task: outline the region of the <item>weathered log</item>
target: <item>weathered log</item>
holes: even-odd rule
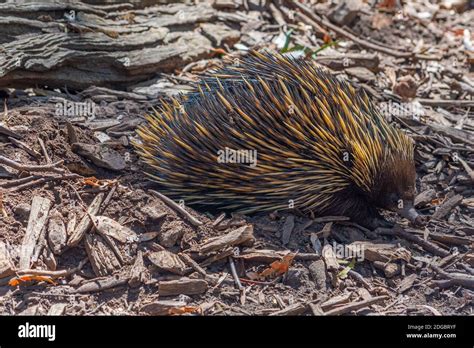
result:
[[[0,53],[0,87],[26,88],[35,85],[56,88],[66,86],[71,89],[81,90],[93,86],[124,88],[132,84],[152,79],[159,72],[171,72],[196,60],[210,57],[212,50],[211,40],[193,29],[200,23],[214,21],[218,12],[208,4],[169,6],[157,6],[141,11],[120,11],[110,15],[99,7],[75,2],[68,4],[53,2],[49,4],[0,4],[0,43],[3,43]],[[177,31],[176,27],[188,29]]]

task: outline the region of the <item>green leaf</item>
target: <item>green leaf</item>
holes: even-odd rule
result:
[[[318,53],[330,47],[337,45],[340,42],[338,41],[332,41],[330,42],[325,44],[318,49],[314,51],[313,50],[312,57],[314,58],[316,57]]]
[[[283,47],[280,51],[280,53],[286,53],[288,50],[291,38],[292,32],[293,34],[293,29],[290,29],[285,35],[285,42]]]
[[[343,279],[345,279],[347,276],[349,271],[354,268],[355,264],[355,258],[353,258],[348,266],[344,268],[341,272],[338,273],[338,278]]]

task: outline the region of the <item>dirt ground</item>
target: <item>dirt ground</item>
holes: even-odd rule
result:
[[[473,315],[474,291],[474,112],[473,34],[474,12],[467,1],[443,1],[436,5],[421,1],[408,1],[400,8],[385,1],[378,5],[362,1],[349,10],[337,2],[271,2],[263,7],[253,1],[227,1],[229,8],[216,0],[210,8],[218,14],[210,22],[235,32],[222,34],[223,43],[214,43],[205,56],[198,55],[163,73],[159,71],[145,84],[115,89],[105,83],[103,87],[49,88],[47,84],[15,87],[0,85],[0,314],[7,315],[402,315]],[[352,82],[357,88],[364,89],[397,127],[404,129],[415,141],[417,209],[430,220],[425,227],[415,227],[395,214],[383,212],[386,219],[396,226],[370,231],[341,216],[306,216],[285,212],[244,216],[171,203],[153,192],[160,188],[144,175],[145,168],[136,155],[130,141],[136,138],[135,130],[154,105],[178,91],[188,91],[201,74],[224,62],[223,53],[229,53],[231,58],[244,56],[248,47],[267,48],[303,56],[325,66],[335,74]],[[64,110],[81,103],[95,104],[94,116]],[[173,4],[146,15],[160,18],[168,7],[169,16],[179,16],[172,6],[194,6]],[[202,29],[202,20],[186,24],[186,30]],[[143,9],[120,10],[141,17]]]

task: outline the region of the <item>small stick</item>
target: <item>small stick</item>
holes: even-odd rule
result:
[[[283,26],[287,24],[283,16],[281,11],[272,3],[270,3],[269,6],[269,8],[271,12],[273,17],[278,24],[279,26]]]
[[[421,104],[434,107],[436,106],[441,107],[448,107],[452,106],[461,107],[474,107],[474,101],[472,100],[460,100],[438,99],[425,99],[421,98],[417,100],[421,103]]]
[[[67,180],[80,178],[81,176],[77,174],[63,174],[65,175],[57,176],[53,176],[41,177],[38,179],[33,181],[29,181],[21,185],[14,187],[9,191],[13,192],[20,191],[27,188],[40,184],[45,183],[50,181],[61,180]],[[27,178],[33,178],[31,176]]]
[[[18,138],[18,139],[22,137],[18,134],[12,131],[6,127],[4,125],[0,124],[0,134],[7,135],[5,136],[11,137]],[[6,116],[6,114],[4,117],[5,120]],[[7,109],[4,110],[7,111]],[[6,108],[6,105],[5,106]]]
[[[459,163],[460,161],[462,165],[467,173],[471,179],[471,180],[474,184],[474,170],[470,168],[470,167],[463,159],[458,157]]]
[[[99,213],[102,214],[105,210],[110,202],[116,190],[118,185],[116,183],[110,190],[103,202],[101,204],[99,209]]]
[[[450,273],[445,271],[439,267],[435,265],[432,264],[431,266],[435,271],[449,280],[452,285],[454,284],[463,286],[465,287],[474,288],[474,276],[469,275],[460,273]]]
[[[76,196],[80,202],[80,203],[82,207],[85,211],[88,210],[84,207],[86,207],[86,203],[83,200],[79,193],[74,186],[69,183],[67,183],[69,187],[73,190],[76,195]]]
[[[41,156],[42,155],[35,150],[29,147],[24,143],[18,140],[13,137],[8,137],[9,141],[18,147],[22,149],[32,156],[36,158],[40,158]]]
[[[278,282],[282,277],[283,276],[279,276],[277,277],[271,281],[266,282],[262,281],[257,281],[243,278],[239,278],[242,282],[251,284],[260,285],[272,285]]]
[[[205,277],[207,276],[207,274],[205,270],[196,262],[188,255],[184,253],[179,253],[178,255],[187,265],[191,267],[196,271]]]
[[[372,288],[371,284],[368,283],[361,274],[353,270],[349,270],[348,273],[349,277],[350,276],[364,285],[367,289],[371,290]],[[341,269],[344,269],[345,267],[341,266],[340,270]]]
[[[34,175],[14,180],[9,180],[5,182],[1,183],[0,182],[0,187],[6,188],[15,186],[23,184],[29,182],[29,181],[41,178],[41,176],[37,175]]]
[[[201,226],[203,223],[195,218],[183,208],[183,207],[176,203],[172,200],[164,195],[158,192],[153,190],[149,190],[149,193],[150,192],[159,198],[171,208],[173,209],[180,214],[190,223],[194,226]]]
[[[48,164],[52,163],[51,159],[48,154],[46,148],[44,141],[39,137],[38,136],[38,141],[41,147],[44,154],[46,160]]]
[[[384,296],[380,296],[374,297],[370,299],[362,301],[350,303],[334,309],[328,311],[323,314],[327,315],[340,315],[348,313],[352,311],[367,307],[373,304],[380,302],[389,298],[389,296],[383,295]]]
[[[433,243],[425,240],[421,238],[402,229],[400,226],[397,225],[393,228],[377,228],[374,232],[387,235],[395,235],[403,238],[407,240],[415,243],[419,245],[426,250],[438,256],[445,257],[451,254],[448,251],[439,247]]]
[[[54,279],[57,278],[66,277],[82,269],[83,266],[88,262],[88,258],[84,258],[76,267],[70,269],[54,271],[37,269],[28,269],[20,270],[16,271],[16,274],[20,276],[23,275],[31,275],[48,276]]]
[[[28,165],[19,163],[8,158],[0,155],[0,163],[20,171],[35,172],[51,172],[62,173],[65,171],[62,169],[57,167],[63,163],[63,159],[57,162],[44,165]]]
[[[242,291],[244,288],[241,283],[240,280],[240,279],[237,274],[236,268],[234,263],[232,257],[229,257],[229,264],[231,271],[232,274],[234,278],[234,280],[238,288],[238,289]]]

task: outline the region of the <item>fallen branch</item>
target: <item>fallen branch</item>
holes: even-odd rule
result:
[[[62,169],[57,167],[63,163],[63,160],[54,163],[43,165],[30,165],[22,164],[12,160],[0,155],[0,163],[20,171],[35,172],[51,172],[62,173],[65,171]]]
[[[445,257],[450,255],[449,251],[441,248],[435,244],[425,240],[404,230],[398,225],[392,228],[377,228],[374,232],[387,235],[393,235],[398,236],[412,242],[416,243],[424,249],[438,256]]]
[[[9,141],[18,147],[22,149],[32,156],[36,158],[40,158],[41,156],[41,154],[36,151],[37,150],[32,149],[26,144],[23,142],[18,140],[13,137],[8,137]]]
[[[436,272],[449,280],[450,285],[458,285],[471,288],[474,288],[474,276],[466,275],[468,274],[458,273],[453,273],[447,272],[435,265],[433,263],[431,266]]]
[[[436,99],[426,99],[421,98],[417,99],[420,103],[427,106],[431,106],[436,107],[434,106],[443,107],[474,107],[474,101],[472,100],[458,100]]]
[[[348,313],[374,304],[385,300],[389,298],[389,296],[383,295],[384,296],[380,296],[374,297],[370,299],[362,301],[350,303],[346,305],[334,309],[324,313],[326,315],[340,315]]]
[[[38,176],[34,176],[26,177],[30,180],[25,180],[23,184],[13,187],[10,191],[14,192],[29,188],[33,186],[45,183],[50,181],[61,180],[67,180],[80,178],[82,177],[78,174],[63,174],[65,175],[57,176],[48,176],[42,177]],[[35,178],[37,178],[36,180],[30,181]],[[15,182],[18,183],[21,179]],[[10,187],[13,185],[9,185]],[[6,184],[5,187],[7,187]]]
[[[75,267],[70,269],[53,271],[49,270],[33,269],[29,269],[19,270],[15,272],[18,275],[27,275],[46,276],[50,277],[53,279],[66,277],[75,273],[82,269],[83,266],[88,262],[88,258],[85,258],[80,262],[78,266]]]
[[[86,293],[102,291],[123,285],[124,285],[129,281],[129,277],[123,278],[117,278],[113,276],[106,278],[99,278],[91,280],[81,286],[75,290],[75,293]]]

